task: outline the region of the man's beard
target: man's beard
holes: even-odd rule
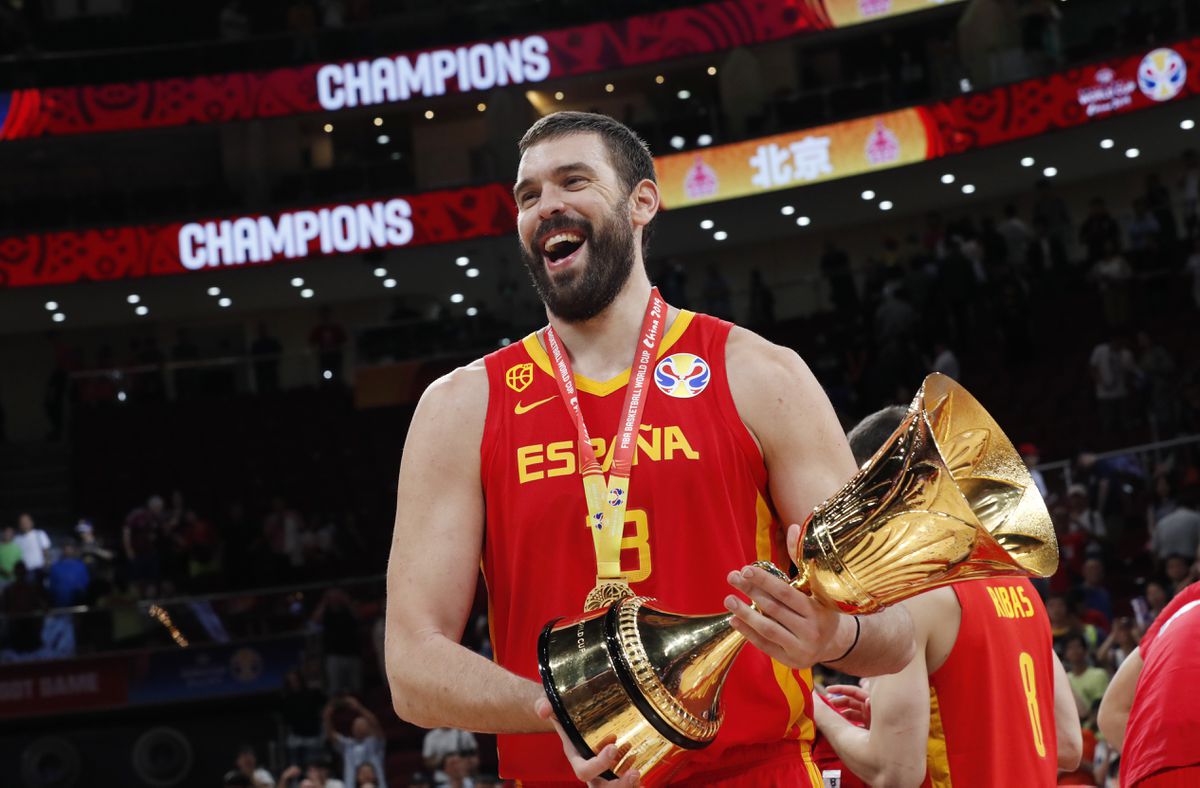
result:
[[[614,209],[607,216],[598,230],[588,220],[575,220],[562,216],[553,217],[540,225],[533,236],[535,240],[546,237],[546,233],[561,230],[581,230],[585,235],[587,260],[581,269],[573,266],[555,274],[548,271],[540,249],[520,244],[521,256],[529,271],[536,290],[550,312],[562,320],[571,323],[586,321],[598,315],[614,301],[630,275],[634,260],[634,235],[628,212]]]

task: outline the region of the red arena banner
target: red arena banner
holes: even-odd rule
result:
[[[44,662],[5,666],[0,673],[0,719],[10,719],[88,710],[120,707],[127,703],[129,688],[129,673],[128,660],[121,657],[102,657],[97,659]]]
[[[244,215],[161,225],[57,232],[0,238],[0,288],[176,274],[225,267],[266,264],[288,260],[464,240],[477,237],[505,235],[515,230],[515,208],[510,189],[500,183],[463,189],[292,210],[270,215]]]
[[[0,93],[0,140],[225,122],[401,103],[417,99],[486,90],[507,85],[534,83],[727,50],[961,2],[957,0],[726,0],[719,2],[527,35],[338,63],[312,64],[302,67],[128,83],[34,89]]]
[[[1200,94],[1200,38],[1126,57],[918,107],[763,138],[658,157],[656,168],[665,207],[680,208],[748,196],[925,161],[1072,127],[1106,116],[1143,110],[1166,102]]]
[[[665,208],[679,208],[775,191],[933,159],[1034,136],[1200,94],[1200,40],[1196,38],[1135,55],[932,104],[764,138],[660,157],[655,161]],[[0,288],[181,273],[218,267],[263,264],[285,260],[505,235],[515,230],[515,208],[508,184],[493,184],[450,191],[295,210],[267,216],[236,216],[167,225],[72,231],[0,238]]]

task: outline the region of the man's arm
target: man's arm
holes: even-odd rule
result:
[[[1110,683],[1104,695],[1099,708],[1098,721],[1099,728],[1107,741],[1118,750],[1122,748],[1129,716],[1137,685],[1144,665],[1139,646],[1122,663]]]
[[[487,377],[482,360],[440,379],[425,392],[414,415],[405,444],[398,482],[397,511],[387,577],[385,660],[395,711],[400,717],[422,727],[452,727],[492,733],[550,731],[551,727],[534,713],[534,702],[544,695],[539,685],[509,672],[459,644],[472,606],[483,541],[484,503],[480,471],[480,450],[487,405]]]
[[[841,488],[857,470],[843,430],[826,395],[806,365],[793,351],[771,344],[751,332],[735,327],[729,334],[726,364],[730,388],[739,415],[760,446],[768,472],[772,503],[783,523],[803,523],[814,508]],[[734,614],[734,627],[762,650],[794,667],[808,667],[817,662],[834,661],[838,670],[864,676],[900,671],[913,655],[912,624],[907,611],[899,606],[856,620],[824,607],[761,570],[751,569],[747,578],[741,572],[730,574],[730,584],[750,597],[768,616],[762,615],[731,594],[726,604]],[[794,530],[789,528],[789,542],[793,542]]]
[[[900,605],[910,612],[914,630],[915,656],[900,673],[872,678],[870,684],[870,729],[858,728],[820,700],[814,703],[816,723],[846,766],[865,782],[876,787],[919,786],[925,777],[930,714],[927,652],[931,632],[937,627],[954,620],[958,614],[956,596],[938,590],[915,597]]]
[[[1062,770],[1071,771],[1078,767],[1082,754],[1082,734],[1079,711],[1073,691],[1061,661],[1051,648],[1051,657],[1053,661],[1054,689],[1054,713],[1056,732],[1058,768]]]

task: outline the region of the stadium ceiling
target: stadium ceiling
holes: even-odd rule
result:
[[[1174,163],[1185,148],[1200,146],[1200,98],[1091,123],[1043,136],[909,166],[762,195],[662,213],[653,249],[655,258],[674,257],[700,265],[712,254],[756,244],[789,240],[814,253],[829,232],[879,221],[911,218],[914,230],[923,226],[925,212],[935,209],[951,215],[985,204],[996,214],[997,203],[1027,197],[1048,166],[1055,169],[1054,181],[1058,188]],[[512,236],[393,250],[380,257],[350,255],[263,266],[140,279],[0,290],[0,335],[164,321],[248,320],[262,312],[350,302],[385,301],[400,295],[443,300],[452,311],[493,302],[505,273],[525,288],[525,277]],[[62,324],[53,324],[46,302],[56,302],[68,317]],[[461,304],[451,307],[449,299],[453,292],[465,295]],[[138,305],[148,308],[145,317],[134,314]],[[230,306],[220,307],[218,298],[230,298]],[[220,288],[220,296],[208,295],[209,288]],[[946,174],[955,176],[952,184],[942,183]],[[807,226],[797,226],[800,217],[809,217]],[[869,201],[862,197],[868,189],[876,195]],[[973,193],[964,194],[963,185],[975,186]],[[310,299],[301,296],[305,288],[313,289]],[[719,230],[727,233],[722,241],[713,237]],[[881,209],[882,201],[891,201],[890,211]],[[1027,156],[1035,161],[1030,167],[1021,163]],[[1110,148],[1100,147],[1105,139],[1114,141]],[[137,305],[129,303],[132,293],[139,297]],[[1112,206],[1119,213],[1127,206]]]

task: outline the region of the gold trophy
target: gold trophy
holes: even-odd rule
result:
[[[1001,576],[1049,576],[1057,569],[1058,549],[1048,511],[1020,456],[989,414],[964,388],[943,374],[928,375],[898,429],[845,486],[810,514],[793,560],[800,573],[790,584],[823,604],[849,614],[868,614],[933,588],[964,580]],[[621,756],[609,779],[636,767],[646,786],[663,785],[682,763],[688,751],[705,747],[715,738],[721,723],[720,693],[730,667],[747,641],[730,626],[731,613],[692,617],[660,610],[643,597],[631,597],[599,610],[547,623],[538,641],[541,680],[557,717],[581,755],[590,758],[612,742]],[[775,566],[761,561],[758,566],[787,579]]]

